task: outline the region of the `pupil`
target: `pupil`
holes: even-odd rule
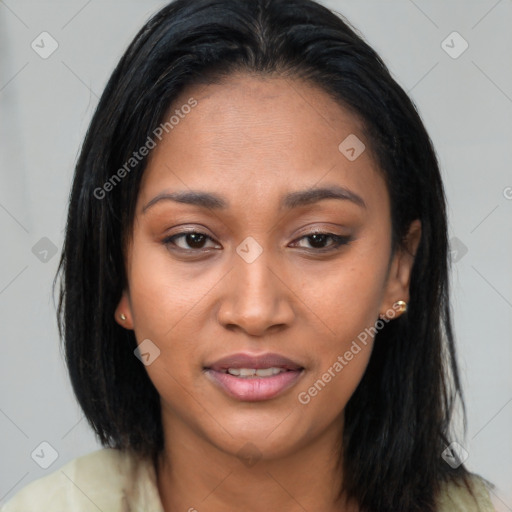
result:
[[[319,248],[323,248],[325,244],[325,240],[327,235],[321,234],[314,234],[309,237],[310,241],[310,244],[314,247]]]
[[[204,235],[195,233],[189,233],[191,234],[187,234],[187,244],[191,247],[196,248],[200,248],[203,246],[204,242]]]

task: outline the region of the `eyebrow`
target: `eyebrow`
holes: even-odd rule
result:
[[[315,203],[322,200],[329,199],[348,200],[361,207],[366,209],[366,205],[362,197],[346,188],[335,185],[324,187],[310,189],[292,192],[283,197],[280,203],[280,209],[291,209]],[[151,207],[161,201],[171,201],[203,207],[209,209],[222,210],[228,208],[229,204],[226,200],[217,194],[191,190],[192,191],[164,192],[159,194],[152,199],[143,207],[142,212],[144,213]]]

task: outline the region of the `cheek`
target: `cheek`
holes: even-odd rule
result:
[[[300,407],[311,416],[319,418],[319,424],[315,427],[320,429],[336,419],[341,413],[357,387],[365,372],[373,347],[373,328],[377,319],[375,315],[378,308],[378,298],[380,294],[380,287],[376,286],[374,278],[367,273],[362,273],[356,269],[350,269],[340,273],[323,283],[323,293],[318,295],[318,302],[310,308],[318,308],[324,327],[325,336],[314,336],[314,351],[316,355],[315,365],[298,390],[297,401]],[[325,301],[328,296],[331,300]]]
[[[155,242],[138,241],[135,239],[128,278],[130,286],[130,301],[137,340],[141,337],[153,337],[164,343],[168,339],[172,339],[174,330],[180,327],[184,320],[194,315],[194,309],[206,292],[213,284],[206,275],[199,279],[193,274],[192,266],[172,262],[170,256],[164,247]]]
[[[158,357],[146,369],[151,380],[161,395],[179,396],[184,395],[180,383],[184,383],[188,389],[195,384],[192,378],[199,370],[199,362],[197,356],[197,342],[200,338],[201,321],[198,317],[205,294],[214,284],[213,277],[198,278],[190,275],[190,270],[183,265],[172,264],[166,250],[153,242],[140,241],[134,245],[131,255],[129,274],[131,312],[133,317],[135,336],[139,344],[148,338],[157,348]]]
[[[333,341],[337,343],[353,339],[366,328],[373,325],[378,318],[379,312],[384,294],[387,275],[387,259],[381,256],[386,254],[384,250],[375,251],[365,248],[362,243],[359,247],[334,263],[330,263],[321,268],[302,272],[304,276],[298,288],[304,303],[315,316],[322,321],[319,324],[329,339],[331,347]]]
[[[326,363],[319,371],[314,373],[298,390],[297,399],[299,407],[303,407],[305,411],[320,419],[319,427],[323,424],[327,425],[334,420],[337,415],[341,414],[363,376],[371,354],[372,344],[371,340],[365,343],[355,340],[331,354]]]
[[[337,264],[324,273],[317,274],[316,279],[309,277],[303,283],[304,294],[302,298],[307,306],[321,321],[315,324],[323,327],[321,336],[315,336],[315,352],[317,356],[317,362],[309,377],[302,385],[297,398],[302,405],[323,414],[326,421],[331,420],[344,408],[363,376],[371,354],[381,301],[383,296],[387,274],[387,260],[381,256],[387,254],[383,246],[376,252],[373,245],[360,243],[358,250],[349,254]]]

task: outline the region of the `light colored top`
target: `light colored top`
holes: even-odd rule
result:
[[[27,485],[2,507],[0,512],[99,512],[164,512],[157,486],[155,469],[149,460],[138,459],[127,453],[112,449],[105,448],[72,460],[60,469]],[[495,512],[490,500],[488,491],[480,478],[473,476],[472,481],[478,507],[464,486],[446,486],[439,499],[439,512]]]

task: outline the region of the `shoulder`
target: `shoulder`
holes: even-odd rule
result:
[[[493,486],[477,475],[473,474],[470,477],[470,486],[472,493],[470,492],[464,482],[447,482],[443,484],[438,499],[438,512],[496,512],[491,501],[488,489]]]
[[[69,512],[76,511],[85,512],[103,510],[111,512],[122,512],[127,509],[128,502],[145,500],[149,499],[155,509],[150,512],[158,512],[158,504],[154,476],[151,472],[151,466],[145,461],[138,459],[132,454],[109,448],[105,448],[72,460],[56,471],[29,484],[19,492],[1,508],[0,512]],[[141,496],[141,488],[146,495]]]

